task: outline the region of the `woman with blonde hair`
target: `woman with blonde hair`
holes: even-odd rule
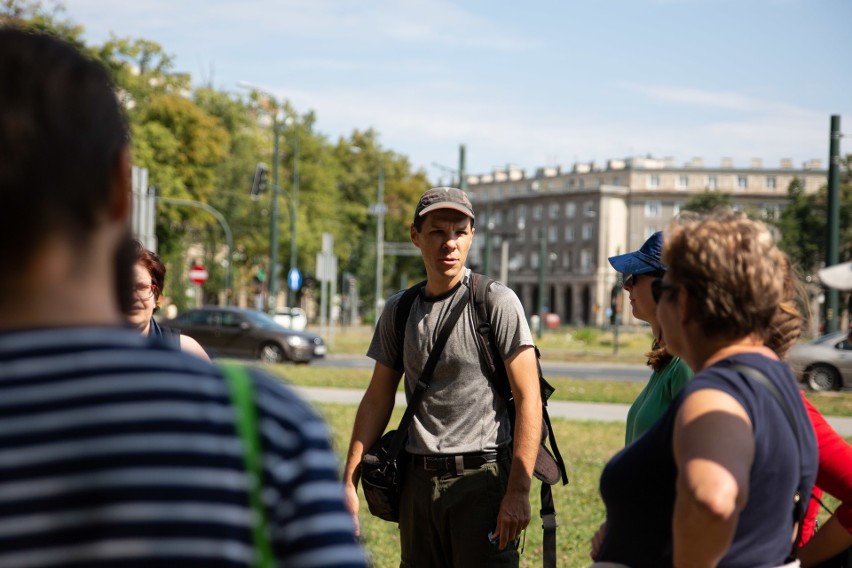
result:
[[[767,568],[783,565],[793,549],[793,540],[816,475],[817,451],[813,432],[789,367],[764,345],[773,318],[785,294],[781,270],[786,256],[776,247],[766,227],[739,214],[718,212],[706,217],[676,220],[665,239],[663,259],[669,267],[664,277],[652,284],[658,319],[669,351],[684,360],[695,373],[661,419],[647,433],[612,458],[601,475],[600,488],[607,510],[607,533],[596,560],[633,566],[707,566]],[[792,409],[790,422],[772,390]]]

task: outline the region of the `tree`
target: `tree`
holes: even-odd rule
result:
[[[703,193],[695,195],[686,200],[681,209],[683,211],[690,211],[698,213],[708,213],[719,207],[732,207],[732,198],[730,193],[723,193],[715,191],[705,190]]]
[[[788,188],[789,203],[781,213],[775,223],[781,234],[779,245],[790,257],[792,261],[804,275],[813,275],[825,264],[825,256],[827,221],[827,186],[822,186],[817,192],[809,194],[805,192],[800,180],[794,179]],[[852,174],[849,169],[852,162],[852,153],[842,160],[840,171],[840,233],[839,254],[841,261],[852,259]]]

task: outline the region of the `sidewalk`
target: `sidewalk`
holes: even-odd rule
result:
[[[552,401],[548,403],[549,416],[576,420],[589,420],[611,422],[625,422],[629,406],[624,404],[560,401]],[[348,404],[358,404],[363,396],[363,391],[358,389],[347,389],[312,387],[296,387],[294,389],[304,398],[309,401],[318,402]],[[852,436],[852,417],[836,417],[826,416],[826,421],[842,436],[847,437]],[[403,393],[398,393],[396,397],[396,406],[405,406],[405,399]]]

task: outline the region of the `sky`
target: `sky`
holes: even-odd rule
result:
[[[415,168],[424,168],[433,181],[459,165],[459,146],[465,144],[468,174],[481,174],[513,164],[532,172],[543,166],[561,166],[637,156],[672,157],[677,165],[701,156],[706,166],[717,166],[723,157],[732,158],[736,167],[748,167],[751,158],[762,158],[765,167],[776,167],[782,158],[791,158],[796,166],[815,158],[828,165],[830,115],[841,114],[841,127],[852,134],[852,3],[848,0],[582,0],[144,0],[130,3],[107,0],[64,0],[67,17],[84,26],[86,41],[99,44],[113,35],[157,41],[175,59],[174,71],[191,73],[194,84],[211,84],[218,89],[240,93],[239,81],[258,85],[291,102],[300,113],[315,111],[318,129],[332,141],[355,130],[376,129],[382,147],[407,156]],[[852,153],[852,143],[841,141],[841,152]]]

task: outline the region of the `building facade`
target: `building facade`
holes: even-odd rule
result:
[[[614,288],[619,291],[620,277],[608,263],[608,257],[638,249],[653,232],[664,229],[688,199],[707,190],[731,194],[735,210],[753,211],[766,218],[774,217],[786,206],[788,185],[798,177],[807,192],[815,192],[826,183],[827,173],[818,160],[810,160],[797,169],[789,159],[782,160],[777,168],[765,168],[761,160],[752,160],[748,167],[735,167],[731,159],[723,159],[719,167],[708,167],[698,158],[678,167],[673,160],[644,157],[609,161],[603,166],[580,162],[567,171],[557,168],[539,168],[533,176],[513,165],[484,175],[468,176],[468,194],[477,212],[476,237],[470,255],[471,266],[502,280],[517,292],[528,315],[555,312],[563,324],[601,326],[607,322]],[[621,321],[627,325],[636,324],[628,309],[621,312]]]

